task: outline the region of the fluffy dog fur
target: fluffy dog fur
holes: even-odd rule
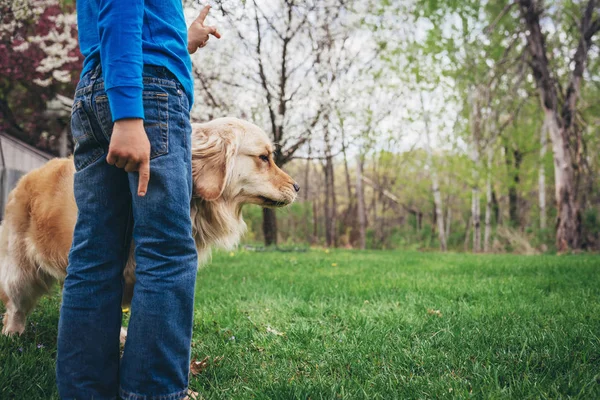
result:
[[[251,203],[267,207],[286,206],[297,198],[292,178],[276,166],[272,159],[273,148],[266,134],[255,125],[235,118],[222,118],[203,124],[193,124],[192,145],[192,164],[194,184],[194,196],[191,206],[193,233],[201,263],[206,262],[213,246],[231,249],[238,243],[246,228],[241,212],[243,205]],[[0,298],[6,307],[2,332],[6,335],[24,332],[26,318],[42,295],[46,294],[54,282],[64,280],[77,212],[73,191],[74,165],[72,159],[56,159],[24,176],[10,195],[0,233]],[[134,243],[124,273],[123,307],[130,305],[135,278]]]

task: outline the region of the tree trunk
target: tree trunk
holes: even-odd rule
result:
[[[325,182],[324,189],[325,199],[324,203],[325,229],[325,233],[326,245],[332,248],[335,244],[335,230],[334,232],[335,217],[333,193],[333,189],[331,185],[332,177],[331,159],[328,157],[325,162],[324,169]]]
[[[442,200],[438,177],[437,172],[433,164],[433,160],[429,124],[429,115],[425,108],[422,92],[420,96],[421,101],[422,111],[424,114],[426,144],[427,158],[427,162],[430,174],[435,208],[435,217],[437,224],[437,228],[441,251],[446,251],[447,249],[446,239],[444,225]]]
[[[311,243],[317,243],[319,239],[318,232],[318,226],[319,222],[318,213],[318,200],[319,196],[317,195],[314,200],[313,203],[313,237]]]
[[[377,240],[378,221],[377,218],[377,198],[380,193],[381,189],[378,181],[373,188],[372,195],[370,199],[369,212],[371,218],[373,230],[373,244],[376,244]],[[373,160],[373,170],[372,175],[374,178],[378,176],[377,171],[377,165],[375,160]]]
[[[486,203],[485,222],[484,245],[484,252],[489,252],[490,250],[491,230],[492,210],[492,195],[491,172],[492,168],[493,148],[491,145],[488,145],[487,166],[486,189]]]
[[[352,209],[353,200],[351,179],[348,165],[345,132],[343,121],[340,119],[341,132],[342,146],[342,152],[343,156],[344,168],[346,183],[346,187],[348,198],[349,204],[348,209]]]
[[[308,147],[308,156],[306,161],[304,181],[302,192],[304,212],[304,224],[306,239],[306,243],[312,243],[311,233],[309,227],[309,215],[310,205],[308,201],[309,197],[310,181],[310,171],[311,161],[310,159],[312,151],[311,143],[309,140]]]
[[[329,134],[329,127],[326,123],[324,128],[325,154],[325,162],[324,166],[325,184],[325,225],[326,243],[328,247],[337,247],[337,241],[336,228],[337,224],[337,216],[335,192],[335,183],[333,159],[331,152],[331,148]]]
[[[452,219],[452,210],[450,206],[449,205],[449,201],[447,201],[446,212],[446,221],[445,225],[446,233],[445,231],[446,239],[450,238],[451,227]]]
[[[480,166],[480,153],[481,125],[481,116],[479,86],[474,86],[470,92],[471,118],[471,133],[472,137],[471,152],[471,157],[473,164],[472,177],[473,181],[472,192],[472,202],[471,206],[473,237],[473,252],[481,252],[480,211],[480,201],[479,178],[478,170]]]
[[[560,129],[556,121],[555,114],[546,112],[546,116],[548,123],[550,135],[553,139],[554,162],[555,168],[555,194],[557,201],[557,212],[558,218],[557,225],[556,240],[557,248],[561,251],[565,251],[569,249],[576,249],[580,247],[580,229],[579,212],[575,196],[574,181],[574,174],[572,162],[567,143],[563,139],[565,132]]]
[[[509,216],[511,224],[514,228],[520,227],[521,224],[520,219],[519,205],[518,188],[520,184],[520,167],[522,162],[523,154],[518,148],[514,147],[512,152],[513,154],[512,169],[512,181],[509,187]]]
[[[275,210],[270,208],[263,208],[263,231],[265,243],[266,246],[277,246],[277,223]]]
[[[432,186],[435,208],[437,227],[440,244],[441,251],[447,251],[446,232],[444,227],[444,223],[442,205],[442,200],[440,191],[439,184],[436,173],[432,171]]]
[[[494,218],[494,219],[496,226],[498,226],[502,224],[502,216],[500,212],[500,207],[496,194],[496,193],[492,186],[492,207]]]
[[[480,215],[480,192],[477,187],[473,187],[472,192],[472,208],[473,242],[473,252],[477,253],[481,251],[481,235],[480,224],[481,220]]]
[[[357,155],[356,158],[357,167],[356,168],[356,187],[357,209],[358,215],[359,237],[359,245],[360,249],[366,249],[366,207],[365,203],[363,187],[362,182],[362,161],[360,155]]]
[[[335,175],[333,161],[333,159],[330,155],[329,159],[330,177],[331,205],[331,225],[330,229],[332,236],[332,245],[338,248],[337,220],[338,219],[337,212],[337,199],[335,189]]]
[[[347,208],[344,214],[343,219],[343,225],[345,230],[348,235],[348,244],[350,243],[353,235],[353,230],[355,234],[356,224],[355,219],[352,215],[355,209],[355,201],[352,190],[352,184],[350,175],[343,129],[342,130],[342,147],[344,168],[346,185],[348,203]]]
[[[540,225],[540,230],[545,230],[547,226],[546,198],[545,177],[545,165],[544,161],[546,153],[547,141],[546,123],[544,123],[541,131],[540,140],[540,157],[539,174],[538,181],[539,203]]]
[[[466,253],[469,250],[468,245],[469,247],[469,242],[471,230],[472,220],[472,214],[471,216],[467,221],[465,233],[465,238],[463,248]]]

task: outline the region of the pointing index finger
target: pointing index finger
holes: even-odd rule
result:
[[[203,24],[211,8],[211,6],[210,5],[206,5],[202,10],[199,15],[195,21],[196,22],[200,22],[198,23]]]
[[[149,160],[146,160],[141,163],[139,170],[138,194],[138,196],[142,197],[146,194],[150,177],[150,165]]]

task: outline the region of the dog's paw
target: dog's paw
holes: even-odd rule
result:
[[[13,336],[17,335],[19,336],[23,334],[25,329],[25,326],[20,324],[8,324],[10,325],[5,325],[2,330],[2,334],[6,336]]]
[[[188,389],[188,395],[183,399],[186,400],[201,400],[202,398],[198,392],[195,392],[190,389]]]

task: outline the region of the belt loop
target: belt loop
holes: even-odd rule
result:
[[[101,64],[99,64],[99,65],[95,67],[92,73],[91,79],[96,79],[101,76],[102,71]]]
[[[91,89],[89,99],[89,104],[88,104],[91,110],[94,110],[93,102],[94,96],[96,90],[96,86],[98,82],[98,78],[101,77],[102,69],[100,63],[93,71],[91,78]]]

